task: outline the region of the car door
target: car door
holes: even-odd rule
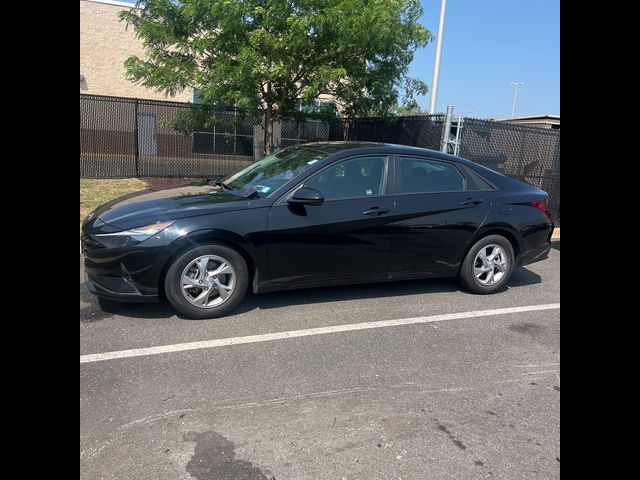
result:
[[[385,155],[366,155],[347,159],[331,165],[306,180],[301,186],[314,188],[322,193],[325,199],[321,205],[292,205],[286,201],[291,194],[277,202],[271,209],[267,229],[267,246],[270,283],[291,283],[342,278],[367,277],[388,274],[394,204],[389,185],[389,158]]]
[[[462,259],[462,255],[468,242],[487,216],[491,207],[491,192],[479,190],[475,183],[462,168],[452,162],[417,156],[399,156],[395,157],[396,165],[396,187],[395,191],[396,215],[391,251],[391,263],[390,268],[392,273],[408,272],[419,272],[424,274],[443,275],[455,274]]]

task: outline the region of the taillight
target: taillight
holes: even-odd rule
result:
[[[552,220],[552,216],[546,207],[544,202],[542,201],[534,201],[530,204],[545,214],[549,219],[550,220]]]

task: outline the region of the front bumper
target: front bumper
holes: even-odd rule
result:
[[[159,302],[159,295],[143,295],[136,287],[134,283],[122,277],[92,276],[85,272],[85,284],[89,292],[97,296],[121,302]]]
[[[161,281],[163,269],[171,254],[168,244],[172,238],[162,235],[158,235],[143,242],[123,248],[106,248],[98,243],[92,235],[82,234],[82,249],[86,286],[89,292],[98,296],[122,302],[158,302],[160,297],[159,285]]]

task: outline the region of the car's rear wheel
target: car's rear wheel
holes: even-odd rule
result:
[[[461,267],[458,278],[462,286],[472,292],[480,294],[488,294],[503,290],[506,286],[514,267],[514,252],[511,243],[505,238],[499,235],[490,235],[479,240],[468,252]]]
[[[222,245],[206,245],[196,247],[184,253],[175,260],[168,270],[165,280],[165,293],[168,300],[179,313],[190,318],[200,319],[220,317],[229,313],[237,306],[246,294],[249,278],[248,268],[244,259],[236,250]]]

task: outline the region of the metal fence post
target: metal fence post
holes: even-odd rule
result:
[[[138,178],[139,176],[139,149],[138,116],[138,98],[134,98],[134,117],[135,115],[134,124],[134,146],[135,152],[134,150],[135,160],[135,177]]]
[[[446,111],[445,122],[443,126],[443,133],[441,141],[441,151],[448,154],[448,146],[452,123],[453,105],[448,105]]]
[[[462,138],[461,136],[462,134],[463,125],[464,117],[458,117],[458,119],[455,138],[453,155],[458,156],[460,145]]]

